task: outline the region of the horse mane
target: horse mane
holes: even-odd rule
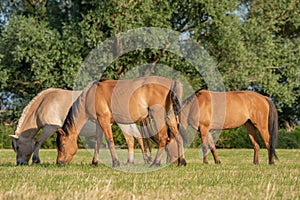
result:
[[[30,116],[30,113],[28,112],[33,112],[38,105],[39,105],[41,101],[40,101],[45,95],[45,94],[53,91],[57,89],[55,88],[51,88],[44,90],[36,95],[28,104],[23,110],[23,111],[20,118],[19,119],[15,133],[15,135],[19,135],[20,130],[27,116]]]
[[[69,131],[66,131],[74,127],[74,116],[75,118],[78,114],[80,105],[82,104],[82,101],[85,101],[86,96],[88,93],[91,87],[98,83],[100,81],[94,81],[88,84],[88,85],[77,98],[73,103],[68,112],[67,117],[66,117],[62,128],[66,134],[67,135],[69,135]]]
[[[191,95],[185,99],[183,100],[182,104],[183,106],[189,103],[193,100],[195,96],[198,96],[201,90],[202,89],[200,89],[196,91]]]

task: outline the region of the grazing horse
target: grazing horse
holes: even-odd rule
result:
[[[157,76],[150,76],[127,80],[104,80],[96,81],[88,85],[79,98],[75,101],[70,109],[62,127],[57,130],[57,150],[58,148],[57,164],[69,164],[78,148],[76,143],[79,132],[85,122],[89,119],[98,120],[100,126],[105,134],[109,149],[111,154],[113,167],[118,167],[120,163],[116,154],[110,124],[116,122],[116,123],[129,124],[141,122],[147,119],[151,116],[154,118],[158,132],[158,137],[159,145],[157,153],[152,165],[160,165],[163,150],[166,145],[168,136],[165,130],[165,121],[169,129],[174,136],[178,145],[178,164],[187,165],[183,153],[183,141],[178,129],[179,123],[179,112],[181,108],[180,101],[182,94],[182,87],[180,82]]]
[[[257,93],[250,91],[217,92],[215,92],[204,90],[199,90],[182,102],[181,122],[184,129],[189,125],[200,132],[200,135],[202,140],[203,162],[208,163],[207,154],[208,147],[209,147],[214,157],[215,163],[221,163],[216,153],[216,149],[210,130],[219,130],[230,129],[245,125],[254,148],[254,164],[259,164],[259,149],[260,151],[259,139],[257,131],[259,131],[268,151],[269,164],[274,164],[274,157],[277,158],[275,151],[275,147],[278,133],[278,116],[276,108],[273,102],[269,98]],[[176,155],[176,147],[171,142],[168,146],[169,153],[175,150],[175,152],[171,153]]]
[[[9,136],[13,138],[12,143],[13,148],[16,153],[16,160],[17,164],[27,164],[33,152],[32,163],[40,163],[39,150],[43,142],[56,132],[58,127],[61,127],[67,115],[69,109],[72,105],[74,100],[80,95],[82,91],[73,91],[54,88],[50,88],[41,92],[34,98],[30,102],[25,108],[18,123],[17,128],[14,135]],[[132,135],[137,137],[144,153],[144,159],[148,156],[145,148],[144,148],[142,139],[138,130],[135,124],[119,124],[128,145],[128,163],[133,163],[134,161],[133,155],[134,147],[134,139]],[[87,121],[80,133],[83,136],[92,136],[96,134],[96,129],[99,133],[98,125],[96,128],[95,122]],[[98,149],[95,149],[95,154],[92,163],[97,164],[98,155],[97,153]],[[35,143],[34,139],[35,135],[43,128],[43,130]],[[96,143],[101,144],[100,136]],[[95,148],[100,146],[96,144]]]

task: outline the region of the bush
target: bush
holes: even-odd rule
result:
[[[253,148],[253,147],[247,132],[244,126],[242,126],[237,128],[223,131],[222,132],[219,138],[216,143],[216,147],[219,148]],[[278,138],[276,148],[289,149],[296,148],[300,148],[300,126],[299,126],[294,129],[295,130],[289,132],[285,130],[281,129],[278,133]],[[201,144],[201,140],[199,136],[199,134],[198,133],[193,142],[191,147],[199,147]],[[259,134],[260,144],[261,148],[265,148],[265,145]]]
[[[294,131],[288,132],[285,130],[279,130],[278,138],[277,142],[277,146],[275,147],[280,148],[288,149],[295,148],[300,148],[300,125],[293,130]]]
[[[216,144],[217,147],[220,148],[253,148],[252,144],[248,135],[246,128],[243,126],[233,129],[227,130],[222,131],[222,132]],[[263,142],[259,143],[262,144],[262,143]]]
[[[224,130],[216,141],[217,141],[216,146],[218,148],[253,148],[247,132],[243,125],[242,127],[236,128],[237,129]],[[284,129],[279,130],[277,143],[276,148],[290,149],[295,148],[300,148],[300,125],[293,130],[294,131],[288,132]],[[11,149],[11,138],[8,137],[9,134],[14,134],[14,127],[0,125],[0,149]],[[122,148],[127,148],[127,144],[121,131],[116,125],[113,125],[114,139],[116,145]],[[94,137],[89,138],[83,137],[78,140],[78,144],[79,148],[85,148],[88,144],[89,148],[93,148],[94,142]],[[56,134],[52,136],[42,144],[42,148],[56,148]],[[201,140],[198,131],[190,147],[195,148],[199,148],[201,144]],[[262,148],[266,148],[261,138],[260,137],[260,144]],[[106,143],[105,138],[103,138],[103,143]],[[214,138],[217,133],[213,133]]]
[[[0,125],[0,149],[8,149],[12,148],[12,142],[11,138],[7,135],[14,134],[14,128],[10,127],[11,126]]]

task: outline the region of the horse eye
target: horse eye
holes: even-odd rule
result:
[[[17,145],[16,150],[19,150],[19,146],[18,147]]]

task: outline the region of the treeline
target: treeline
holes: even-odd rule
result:
[[[109,65],[101,77],[119,79],[135,67],[147,63],[150,67],[146,74],[157,73],[161,65],[167,66],[181,73],[189,82],[195,90],[208,87],[206,81],[190,62],[168,50],[168,43],[162,45],[160,49],[148,49],[136,50],[127,54],[121,54],[123,50],[118,38],[121,34],[130,30],[145,27],[158,27],[178,32],[182,42],[191,40],[203,48],[213,59],[216,66],[222,77],[222,81],[226,90],[236,90],[251,89],[268,96],[274,100],[279,111],[280,123],[283,128],[293,128],[299,119],[300,101],[299,97],[300,77],[299,65],[300,61],[300,2],[292,0],[281,1],[271,0],[254,1],[250,0],[209,0],[191,1],[167,0],[143,1],[113,0],[109,1],[61,0],[16,0],[12,1],[6,0],[0,2],[0,120],[1,126],[15,127],[24,107],[35,95],[46,88],[55,87],[72,89],[86,58],[90,52],[108,38],[115,37],[115,41],[112,45],[121,56]],[[145,38],[145,44],[152,39]],[[188,51],[193,54],[192,47]]]

